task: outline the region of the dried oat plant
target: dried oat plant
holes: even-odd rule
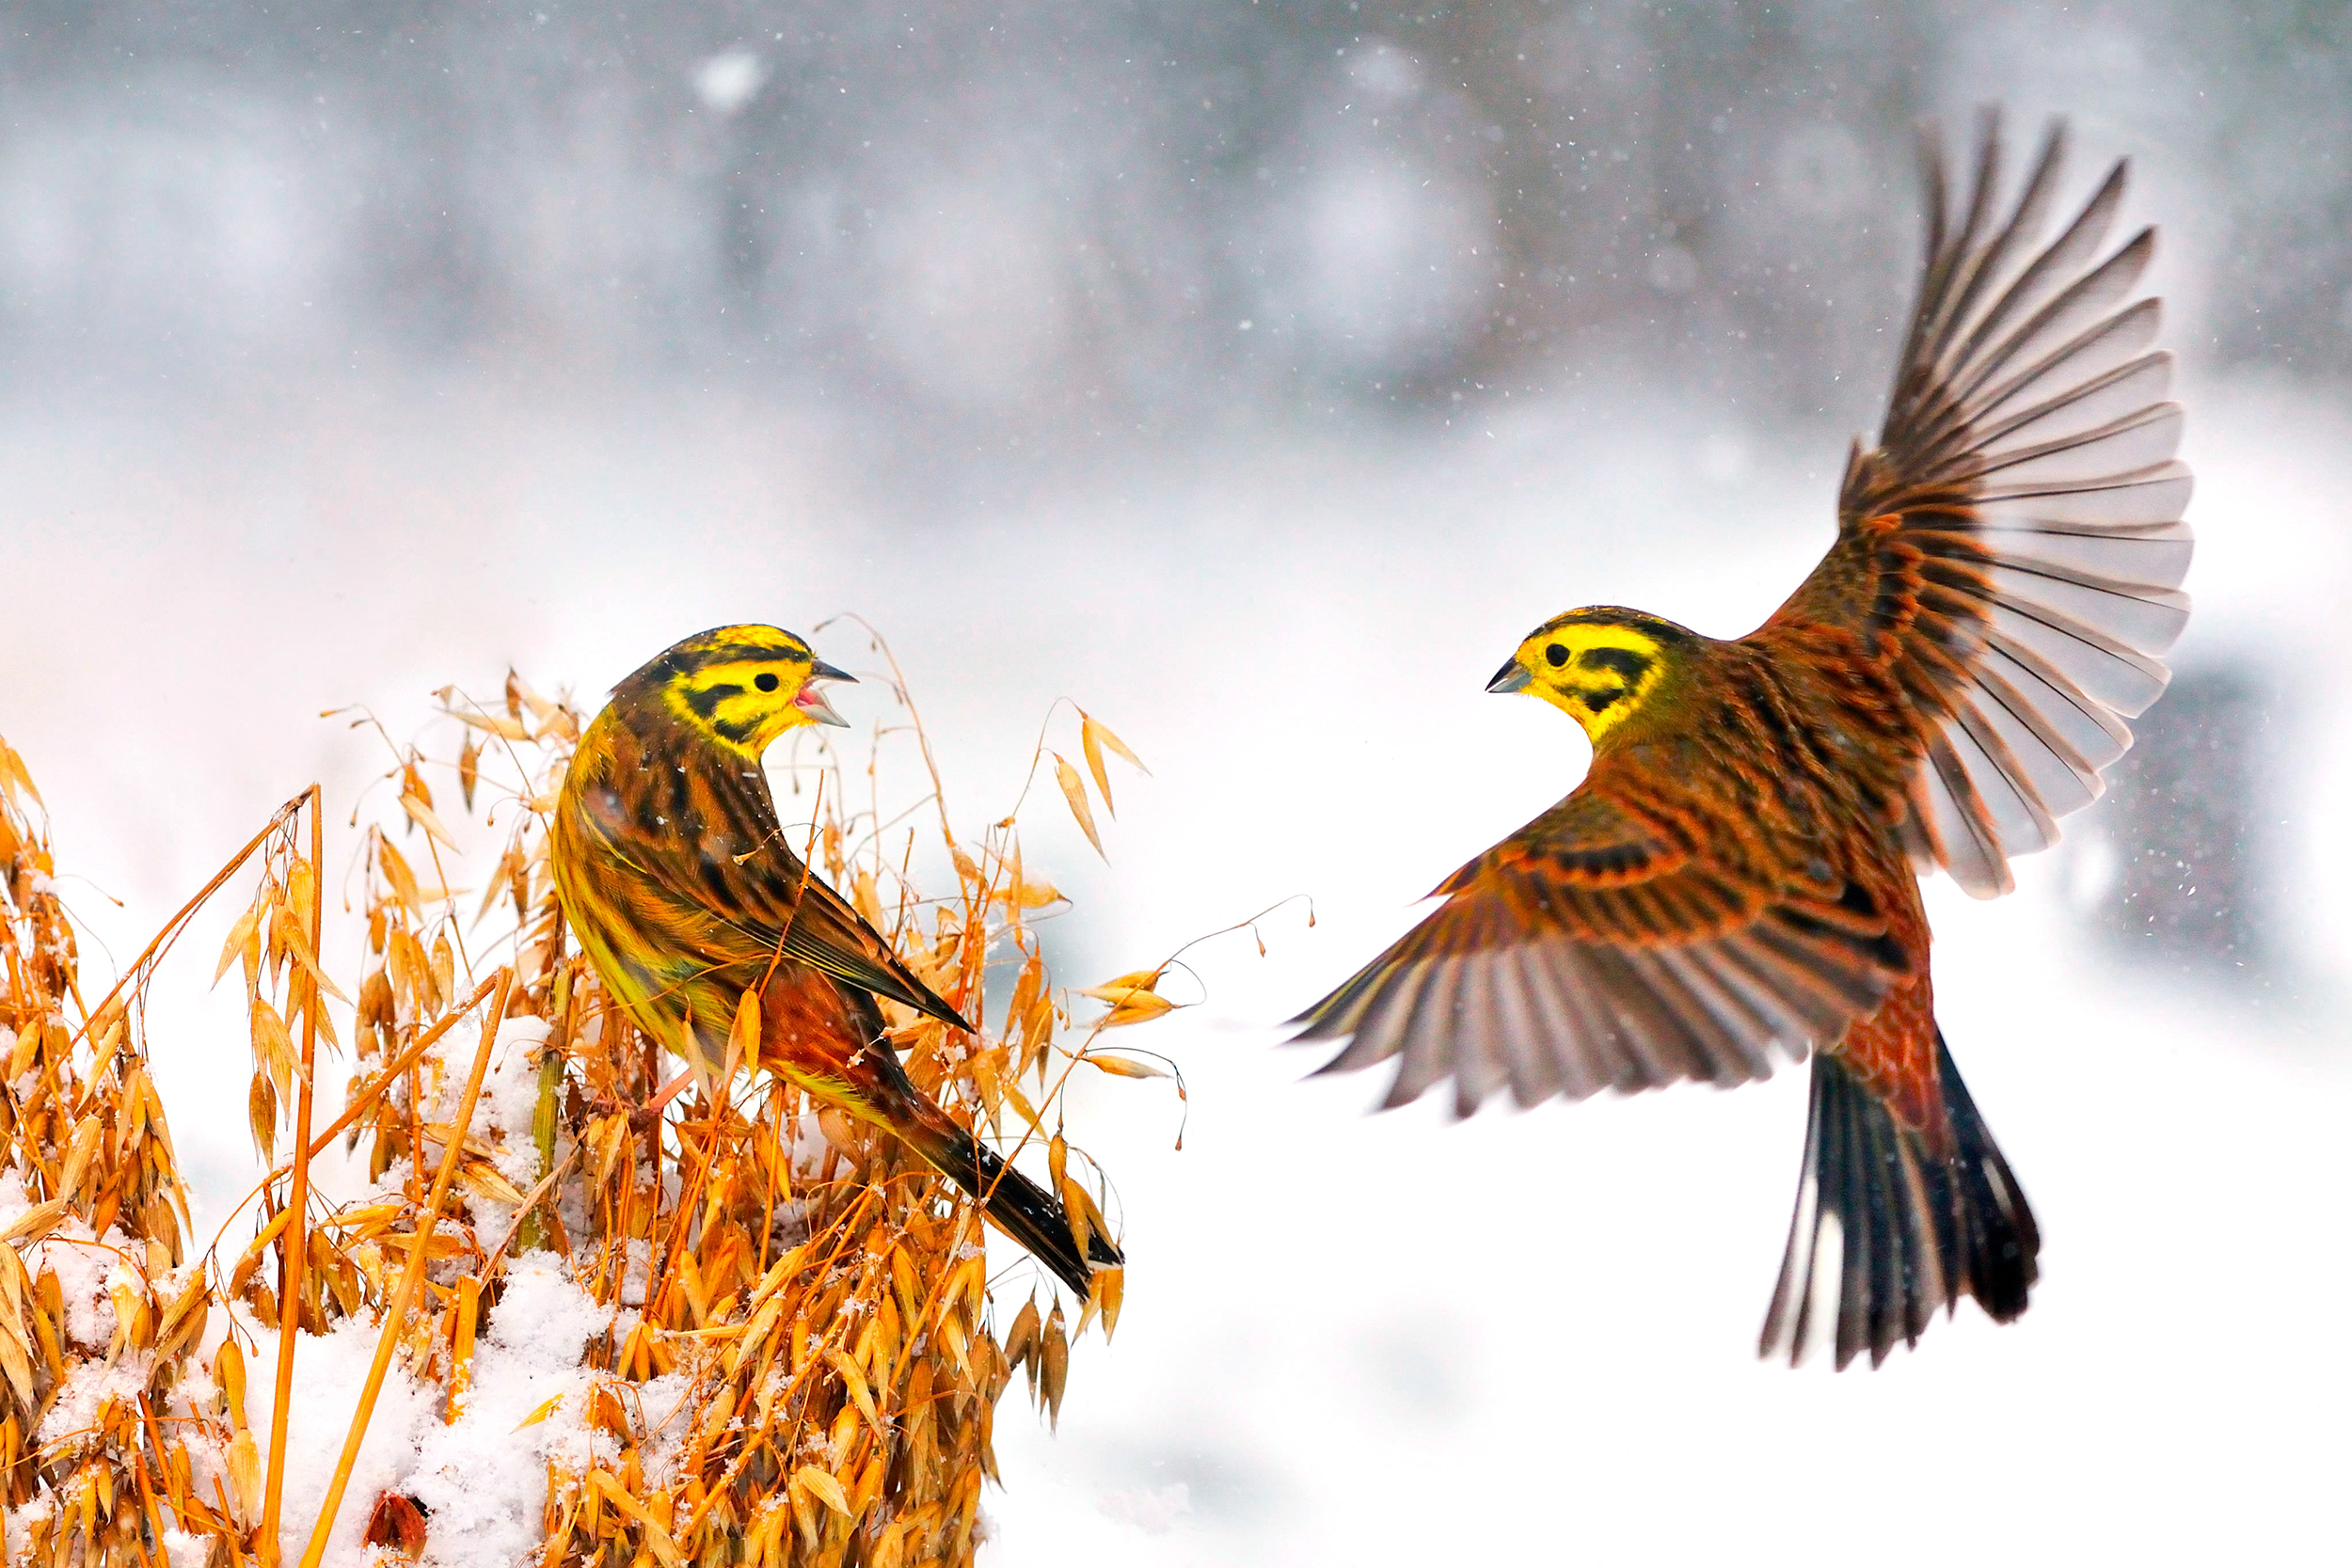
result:
[[[41,800],[20,756],[0,740],[0,1054],[8,1062],[0,1094],[0,1475],[6,1475],[0,1548],[10,1560],[46,1563],[162,1561],[166,1548],[204,1536],[238,1537],[253,1492],[224,1488],[239,1433],[218,1416],[217,1386],[199,1357],[215,1295],[202,1270],[186,1265],[188,1205],[145,1050],[144,978],[185,923],[185,910],[94,1006],[83,992],[74,932],[53,886],[55,868]],[[262,835],[279,833],[296,808],[290,805]]]
[[[1057,1418],[1075,1338],[1117,1324],[1124,1276],[1106,1271],[1080,1303],[1019,1254],[992,1278],[976,1205],[916,1162],[762,1073],[700,1083],[627,1022],[566,937],[548,865],[548,815],[581,716],[514,677],[486,704],[445,689],[444,719],[393,755],[398,818],[366,825],[330,931],[316,791],[292,800],[173,922],[94,1009],[81,997],[72,929],[54,894],[41,803],[17,755],[0,744],[5,1168],[0,1187],[0,1463],[6,1465],[7,1560],[47,1564],[318,1563],[362,1542],[374,1559],[476,1562],[488,1518],[530,1494],[528,1559],[543,1563],[913,1565],[973,1560],[997,1401],[1018,1380],[1044,1416]],[[1145,1055],[1099,1050],[1098,1031],[1159,1015],[1155,971],[1096,989],[1111,1010],[1082,1027],[1046,972],[1035,922],[1067,902],[1024,864],[1013,816],[959,840],[912,705],[907,725],[929,789],[916,809],[883,821],[880,757],[906,743],[880,735],[855,783],[830,749],[792,760],[810,855],[920,976],[970,1018],[1002,1021],[975,1039],[903,1011],[890,1019],[911,1076],[943,1104],[1042,1165],[1078,1225],[1108,1227],[1101,1172],[1067,1140],[1062,1088],[1079,1064],[1126,1079],[1162,1075]],[[146,979],[203,901],[242,874],[255,880],[215,975],[240,974],[252,1030],[251,1132],[271,1170],[248,1243],[195,1257],[163,1109],[146,1068]],[[391,1387],[431,1413],[413,1472],[364,1482],[358,1454]],[[372,1336],[365,1381],[324,1384],[302,1369],[320,1334]],[[340,1453],[289,1451],[295,1382],[348,1424]],[[316,1191],[310,1165],[342,1139],[369,1185],[339,1203]],[[347,1048],[353,1069],[342,1111],[324,1128],[310,1090],[326,1055]],[[364,956],[347,1003],[320,955],[364,921]],[[1107,810],[1106,752],[1133,755],[1083,712],[1078,746]],[[1099,849],[1084,778],[1041,744],[1033,775],[1047,767]],[[289,1466],[310,1468],[316,1512],[290,1508]],[[937,861],[953,884],[928,897],[912,867]],[[555,1391],[516,1415],[517,1388]]]

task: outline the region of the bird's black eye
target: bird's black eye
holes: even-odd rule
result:
[[[780,684],[778,676],[771,672],[762,672],[755,677],[755,684],[758,689],[764,692],[775,691]]]
[[[1549,663],[1555,668],[1561,667],[1566,663],[1569,656],[1567,650],[1562,644],[1554,643],[1548,646],[1546,650],[1546,657]]]

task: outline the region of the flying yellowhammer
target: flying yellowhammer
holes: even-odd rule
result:
[[[2040,1248],[2034,1215],[1957,1073],[1933,1015],[1928,933],[1916,876],[1939,865],[1980,898],[2010,891],[2009,858],[2054,844],[2057,818],[2090,802],[2169,675],[2157,658],[2185,624],[2190,473],[2173,458],[2181,430],[2153,297],[2124,305],[2153,250],[2153,229],[2099,255],[2125,185],[2121,163],[2055,239],[2043,239],[2065,140],[2054,127],[2012,204],[1996,203],[2001,138],[1989,120],[1964,201],[1956,209],[1931,140],[1925,270],[1877,448],[1851,452],[1840,491],[1837,541],[1799,590],[1751,635],[1724,641],[1616,606],[1574,610],[1536,628],[1487,689],[1537,695],[1576,718],[1593,743],[1588,776],[1567,798],[1447,879],[1442,907],[1301,1019],[1304,1038],[1349,1040],[1325,1071],[1401,1059],[1387,1104],[1399,1105],[1450,1076],[1461,1116],[1505,1084],[1521,1104],[1698,1079],[1729,1085],[1768,1076],[1775,1054],[1814,1055],[1810,1116],[1795,1217],[1760,1351],[1792,1357],[1829,1338],[1840,1367],[1866,1350],[1874,1365],[1966,1293],[2002,1323],[2025,1311]]]
[[[769,745],[792,727],[842,721],[813,682],[853,678],[818,660],[801,638],[768,626],[718,627],[679,642],[624,680],[581,737],[559,796],[551,863],[565,917],[607,986],[641,1028],[672,1052],[722,1070],[744,992],[757,991],[758,1061],[820,1101],[890,1132],[926,1163],[978,1198],[989,1217],[1083,1297],[1093,1269],[1123,1261],[1110,1239],[1089,1232],[1083,1257],[1064,1207],[956,1123],[911,1081],[892,1048],[877,996],[970,1033],[972,1026],[898,959],[885,941],[787,846],[759,759]]]

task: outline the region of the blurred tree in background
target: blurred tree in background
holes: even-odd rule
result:
[[[1994,91],[2010,100],[2025,137],[2045,105],[2069,108],[2093,138],[2126,118],[2137,150],[2221,194],[2176,292],[2203,317],[2206,354],[2320,373],[2351,370],[2350,24],[2344,7],[2090,6],[2064,16],[2003,6],[1544,4],[1524,0],[1413,10],[1323,0],[1279,4],[948,5],[896,12],[861,5],[505,3],[230,6],[30,0],[0,39],[0,351],[14,358],[135,337],[158,355],[306,361],[505,356],[593,375],[647,364],[793,387],[980,434],[1054,411],[1083,428],[1149,425],[1339,400],[1441,410],[1466,384],[1553,385],[1663,326],[1689,350],[1678,368],[1780,411],[1813,412],[1831,375],[1860,363],[1909,276],[1913,121]]]

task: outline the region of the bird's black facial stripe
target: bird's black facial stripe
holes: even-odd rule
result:
[[[1627,694],[1625,689],[1609,689],[1600,691],[1583,694],[1583,701],[1590,711],[1597,715],[1603,712]]]
[[[687,705],[705,722],[712,721],[721,704],[731,698],[742,695],[744,690],[741,686],[731,683],[719,683],[707,686],[690,687],[683,696]]]
[[[755,676],[754,684],[762,692],[771,692],[777,689],[780,683],[778,675],[771,672],[762,672]]]
[[[1598,670],[1605,669],[1615,673],[1630,686],[1639,686],[1651,667],[1651,660],[1638,652],[1617,647],[1597,647],[1585,650],[1578,660],[1582,668]]]

